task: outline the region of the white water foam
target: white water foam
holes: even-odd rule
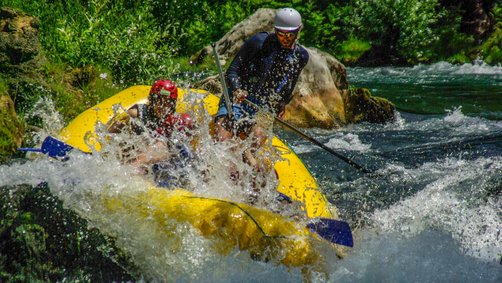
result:
[[[443,120],[444,125],[452,130],[454,135],[459,136],[467,136],[471,135],[475,133],[482,134],[493,132],[497,132],[502,131],[502,121],[492,121],[477,117],[470,117],[463,114],[461,106],[454,109],[447,110],[447,114]]]
[[[361,152],[363,153],[371,151],[371,144],[366,144],[361,141],[358,135],[352,133],[348,133],[343,135],[337,135],[329,140],[325,145],[329,147],[334,149],[351,150]]]
[[[440,62],[429,65],[425,65],[421,64],[415,66],[410,69],[409,74],[427,74],[431,73],[450,74],[471,74],[494,75],[502,74],[502,66],[498,65],[494,66],[489,65],[484,62],[480,60],[478,60],[471,63],[467,63],[459,65],[446,62]]]
[[[356,151],[364,153],[372,151],[371,144],[366,144],[362,142],[357,134],[351,133],[344,133],[329,131],[323,131],[321,132],[317,132],[313,137],[320,141],[319,136],[322,135],[327,135],[331,137],[324,145],[334,150],[339,150]],[[316,150],[316,145],[314,145],[310,142],[306,141],[302,141],[302,143],[293,145],[293,148],[296,153],[300,154],[312,152]]]
[[[280,281],[301,281],[301,271],[279,265],[254,261],[248,252],[231,251],[229,255],[222,255],[215,251],[214,242],[202,236],[199,231],[190,226],[167,221],[164,227],[159,227],[155,220],[129,213],[112,213],[103,200],[117,198],[126,205],[135,206],[134,200],[138,193],[145,192],[152,183],[134,174],[134,168],[96,154],[90,155],[73,152],[68,160],[63,162],[43,156],[20,163],[0,166],[0,186],[12,186],[24,184],[35,186],[41,182],[47,182],[51,192],[62,200],[65,207],[77,212],[80,216],[86,219],[91,227],[96,227],[103,233],[114,237],[118,246],[129,253],[147,281],[165,282],[176,279],[181,281],[232,282],[244,280],[259,281],[274,278]]]
[[[398,233],[405,237],[412,237],[426,230],[435,229],[449,233],[467,255],[487,261],[498,261],[502,254],[502,250],[500,230],[502,223],[501,201],[495,196],[488,196],[484,199],[469,199],[461,188],[468,191],[479,190],[483,185],[479,178],[490,174],[497,174],[502,168],[502,158],[480,158],[474,161],[467,161],[455,159],[447,159],[442,162],[425,164],[413,173],[416,177],[427,172],[436,173],[439,177],[415,195],[399,202],[387,209],[376,211],[371,218],[374,227],[378,227],[379,231],[385,233]],[[461,184],[473,182],[472,186],[466,188]]]
[[[226,255],[222,255],[216,251],[214,241],[206,238],[188,224],[180,224],[166,218],[165,227],[160,227],[155,219],[130,213],[113,213],[105,200],[116,199],[132,207],[137,206],[135,200],[137,195],[145,192],[153,183],[149,175],[139,176],[135,167],[125,164],[119,154],[112,154],[120,149],[120,144],[138,141],[126,135],[102,144],[102,153],[86,154],[72,150],[68,160],[62,161],[38,154],[32,154],[32,159],[0,166],[0,186],[12,187],[16,185],[27,184],[35,186],[42,182],[46,182],[52,193],[63,201],[64,207],[73,210],[88,221],[90,226],[98,228],[102,233],[114,237],[118,246],[129,253],[148,281],[169,281],[173,280],[227,282],[246,280],[258,280],[274,278],[280,281],[300,281],[301,273],[298,269],[289,268],[271,263],[255,262],[247,252],[232,251]],[[208,172],[190,175],[191,189],[198,194],[218,198],[224,198],[239,202],[247,201],[251,187],[248,181],[254,179],[250,166],[243,163],[241,155],[246,142],[232,154],[234,145],[222,144],[215,144],[210,137],[208,126],[197,129],[200,136],[197,152],[201,157],[200,166]],[[269,181],[265,186],[256,204],[276,211],[279,203],[275,200],[277,181]],[[44,135],[57,133],[62,125],[59,120],[47,114],[57,115],[57,111],[42,111],[39,115],[48,125]],[[236,164],[241,173],[239,185],[230,180],[228,173],[231,164]],[[274,180],[275,175],[272,169],[264,178]],[[104,125],[96,125],[99,131]],[[278,157],[266,155],[272,160]]]
[[[389,123],[383,126],[383,129],[387,131],[415,131],[422,132],[426,135],[431,135],[431,128],[435,131],[441,131],[448,134],[438,138],[450,137],[449,138],[457,137],[461,139],[471,136],[475,137],[481,135],[493,133],[502,132],[502,121],[495,121],[477,117],[466,116],[462,111],[462,107],[460,106],[452,109],[446,109],[447,114],[443,117],[433,118],[421,121],[408,122],[399,115],[394,123]]]
[[[494,83],[499,84],[502,77],[502,65],[491,66],[481,61],[474,61],[476,62],[459,65],[446,62],[440,62],[428,65],[420,64],[410,67],[393,67],[363,68],[348,68],[349,79],[360,82],[373,81],[393,81],[397,83],[411,83],[415,84],[419,83],[436,82],[450,82],[453,78],[469,75],[473,76],[490,77],[496,79]]]

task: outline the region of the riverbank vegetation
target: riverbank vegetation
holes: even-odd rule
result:
[[[440,61],[449,61],[453,63],[471,62],[476,59],[483,59],[490,64],[502,63],[501,5],[494,1],[450,1],[446,0],[402,1],[276,1],[255,0],[242,2],[233,0],[219,1],[174,1],[148,0],[142,1],[72,0],[39,1],[33,0],[4,0],[4,5],[16,8],[40,18],[40,38],[44,49],[50,59],[76,67],[95,65],[112,74],[116,82],[127,84],[150,82],[161,74],[168,77],[176,73],[214,67],[189,65],[189,57],[212,42],[218,40],[235,25],[261,7],[274,8],[292,6],[300,11],[304,18],[304,29],[301,40],[304,45],[315,47],[328,52],[347,64],[356,65],[374,65],[430,63]]]

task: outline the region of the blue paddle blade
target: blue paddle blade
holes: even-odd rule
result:
[[[324,218],[320,218],[313,222],[307,224],[307,228],[321,236],[323,238],[333,243],[351,247],[353,247],[353,239],[351,230],[349,224],[346,222],[332,219]]]
[[[43,153],[55,158],[58,157],[65,157],[68,152],[73,149],[73,147],[53,137],[49,136],[47,136],[43,142],[42,145],[41,149],[42,153]]]

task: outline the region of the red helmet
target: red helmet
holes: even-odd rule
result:
[[[177,87],[169,80],[157,80],[152,86],[150,91],[150,95],[155,95],[159,97],[163,95],[168,95],[172,99],[177,99],[178,95]]]

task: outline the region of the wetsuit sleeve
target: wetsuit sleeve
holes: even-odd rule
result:
[[[226,73],[226,79],[228,86],[232,92],[237,89],[242,88],[242,82],[241,75],[246,72],[246,69],[251,60],[254,58],[261,48],[265,37],[266,37],[266,33],[260,33],[253,36],[245,42],[239,51],[230,65]]]
[[[120,133],[125,126],[131,121],[131,118],[127,112],[121,112],[113,117],[107,124],[106,127],[107,127],[107,131],[111,133]]]

